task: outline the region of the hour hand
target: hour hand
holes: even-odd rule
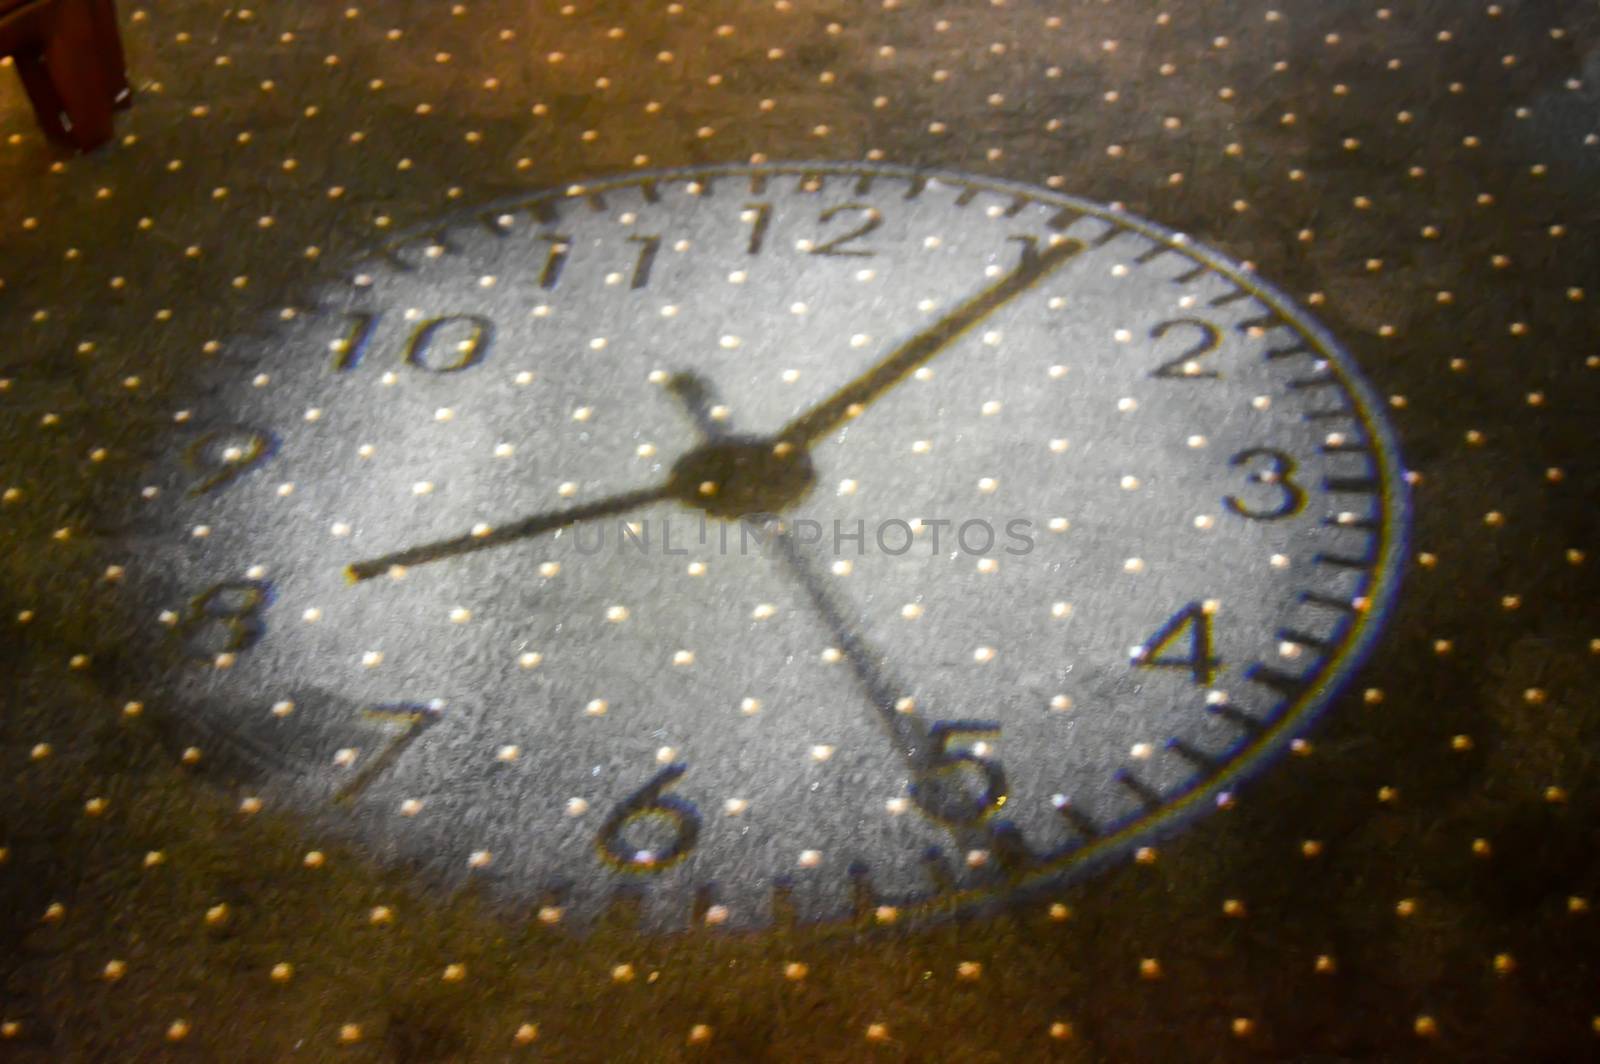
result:
[[[414,547],[347,565],[345,572],[348,581],[356,583],[382,575],[394,568],[413,566],[483,550],[565,528],[586,521],[620,514],[650,503],[673,496],[673,490],[665,484],[625,493],[562,510],[545,512],[525,517],[511,524]]]

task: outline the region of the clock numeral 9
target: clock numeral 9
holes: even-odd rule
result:
[[[1265,469],[1253,468],[1248,477],[1250,483],[1263,486],[1277,496],[1273,504],[1263,508],[1254,508],[1235,495],[1226,496],[1222,502],[1234,513],[1253,520],[1277,520],[1299,513],[1305,503],[1305,491],[1292,479],[1297,467],[1293,458],[1284,452],[1269,448],[1251,448],[1233,455],[1229,460],[1230,467],[1251,467],[1264,458]]]
[[[250,580],[220,582],[192,600],[189,609],[178,630],[188,654],[197,660],[213,662],[221,655],[238,653],[253,647],[265,633],[266,627],[261,615],[271,602],[272,590],[269,582]]]
[[[659,872],[687,856],[695,846],[700,829],[700,816],[692,803],[664,794],[686,772],[686,766],[680,763],[666,767],[637,791],[622,801],[605,821],[596,840],[597,850],[607,862],[623,870],[642,873]],[[637,842],[624,837],[630,833]]]
[[[191,497],[199,496],[220,488],[271,458],[277,449],[278,441],[270,432],[245,426],[230,426],[209,431],[191,443],[184,453],[185,464],[203,478],[188,490]]]
[[[950,748],[951,740],[966,736],[998,736],[1000,729],[998,722],[980,721],[945,721],[933,723],[928,732],[929,749],[910,786],[911,798],[921,811],[933,819],[952,825],[971,825],[982,821],[1006,802],[1007,784],[1003,769],[999,762],[989,757],[982,743],[956,750]]]

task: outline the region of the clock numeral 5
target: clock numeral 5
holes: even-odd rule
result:
[[[1255,464],[1258,459],[1265,459],[1265,469],[1253,469],[1248,476],[1250,483],[1267,486],[1278,495],[1275,505],[1263,508],[1253,508],[1236,496],[1230,495],[1224,498],[1224,503],[1232,512],[1254,520],[1275,520],[1291,516],[1299,512],[1305,505],[1305,491],[1292,479],[1297,467],[1293,457],[1280,450],[1258,447],[1239,452],[1228,459],[1231,467],[1246,467]]]
[[[1195,601],[1187,604],[1173,615],[1147,640],[1136,648],[1132,656],[1133,664],[1140,667],[1182,669],[1190,673],[1195,684],[1210,685],[1222,663],[1213,654],[1212,616],[1201,602]],[[1185,637],[1189,640],[1188,652],[1181,656],[1157,657],[1170,645]]]
[[[928,730],[929,749],[924,763],[917,772],[910,786],[910,797],[924,813],[936,820],[953,825],[971,825],[982,821],[1004,804],[1007,798],[1007,783],[1001,763],[987,756],[986,744],[981,742],[954,751],[950,747],[952,740],[967,736],[997,737],[1001,728],[996,721],[943,721],[934,723]]]
[[[597,850],[607,862],[623,870],[642,873],[659,872],[687,856],[697,843],[701,820],[693,803],[664,793],[686,772],[686,765],[679,763],[667,766],[642,787],[620,803],[604,823],[596,840]],[[628,828],[637,826],[643,829],[649,841],[642,845],[632,844],[623,836]]]
[[[200,661],[215,662],[220,655],[238,653],[252,648],[265,633],[266,627],[261,615],[271,603],[273,587],[266,581],[236,580],[217,584],[193,599],[178,631],[190,656]]]

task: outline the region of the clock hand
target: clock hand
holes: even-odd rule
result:
[[[899,344],[877,364],[826,399],[794,419],[775,435],[777,439],[804,447],[825,436],[989,316],[1025,292],[1087,246],[1081,241],[1068,237],[1050,245],[1035,255],[1025,256],[1017,267],[995,282],[971,296],[926,329]]]
[[[998,763],[968,752],[957,752],[946,749],[948,740],[955,735],[996,732],[999,725],[988,721],[942,721],[927,725],[921,717],[898,710],[899,695],[864,639],[857,634],[823,584],[801,554],[793,538],[780,526],[773,537],[777,556],[797,579],[835,636],[858,681],[911,773],[911,795],[917,806],[951,831],[964,843],[996,844],[1016,850],[1008,841],[994,842],[991,833],[981,827],[990,814],[1005,804],[1007,788],[1004,774]],[[987,825],[1006,835],[1003,825]]]
[[[669,483],[619,494],[587,504],[528,516],[508,525],[497,527],[482,535],[469,534],[406,549],[383,556],[354,563],[346,567],[346,577],[352,584],[387,573],[393,566],[412,566],[483,550],[564,528],[589,520],[620,514],[659,500],[678,497],[681,493],[676,484]]]

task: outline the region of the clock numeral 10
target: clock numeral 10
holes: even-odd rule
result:
[[[643,873],[659,872],[687,856],[697,843],[701,822],[700,817],[693,803],[664,793],[686,773],[685,764],[677,763],[664,768],[642,787],[620,803],[606,820],[597,837],[596,846],[603,859],[622,870]],[[642,846],[629,843],[624,835],[629,828],[650,829],[650,841]]]
[[[473,314],[452,314],[426,319],[416,324],[401,347],[401,357],[405,363],[423,371],[440,374],[459,372],[480,364],[489,356],[495,336],[494,323],[485,316]],[[333,352],[332,369],[336,372],[349,372],[360,366],[371,348],[382,317],[382,312],[353,312],[346,315],[350,325],[345,334],[329,346]]]

